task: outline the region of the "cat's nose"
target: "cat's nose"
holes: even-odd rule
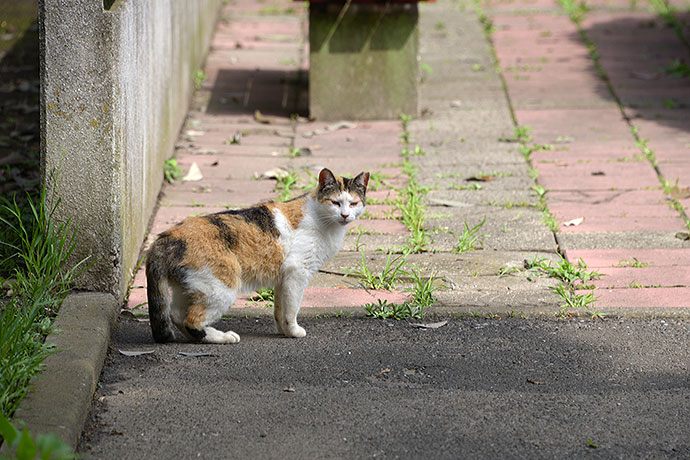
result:
[[[349,214],[347,214],[341,213],[341,217],[345,220],[348,218]]]

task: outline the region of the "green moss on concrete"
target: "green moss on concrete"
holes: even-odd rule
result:
[[[338,23],[341,5],[329,4],[312,4],[310,8],[310,114],[320,120],[397,118],[400,112],[415,114],[417,110],[417,81],[418,13],[416,4],[381,5],[377,4],[352,4]]]

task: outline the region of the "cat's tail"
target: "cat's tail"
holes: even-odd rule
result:
[[[147,289],[148,305],[151,329],[154,340],[160,343],[170,342],[174,340],[173,324],[170,315],[170,299],[167,270],[164,259],[156,254],[156,245],[154,245],[149,254],[146,265]]]

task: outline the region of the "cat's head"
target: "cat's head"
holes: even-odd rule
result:
[[[362,172],[352,179],[334,176],[330,170],[324,168],[320,171],[318,188],[316,192],[316,198],[319,203],[321,214],[327,221],[344,225],[351,223],[363,213],[366,205],[366,190],[369,179],[369,172]]]

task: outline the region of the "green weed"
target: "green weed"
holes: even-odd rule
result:
[[[2,243],[12,251],[11,262],[14,269],[11,287],[13,294],[0,308],[0,362],[2,366],[0,377],[0,413],[10,417],[26,393],[29,381],[40,368],[42,362],[53,350],[53,345],[44,343],[43,339],[52,330],[51,318],[55,315],[70,289],[71,282],[88,268],[85,259],[69,267],[67,262],[74,252],[76,245],[75,235],[70,221],[57,225],[53,216],[59,204],[59,200],[48,206],[45,190],[35,206],[30,200],[26,216],[15,201],[3,204],[0,220],[9,235]]]
[[[384,180],[390,178],[390,176],[380,172],[370,173],[369,183],[367,188],[368,190],[377,191],[388,187],[388,185]]]
[[[375,318],[400,320],[412,318],[418,319],[423,316],[423,307],[406,302],[399,304],[390,303],[386,300],[377,299],[377,303],[368,303],[362,306],[365,311],[366,311],[367,315]]]
[[[690,78],[690,66],[680,59],[674,59],[669,65],[664,68],[664,70],[667,74],[677,78]]]
[[[556,316],[562,317],[569,316],[569,311],[572,309],[583,309],[589,312],[593,318],[603,318],[604,315],[595,311],[593,305],[596,300],[592,291],[585,294],[577,294],[569,287],[563,284],[560,284],[550,290],[562,299],[563,302]]]
[[[632,267],[636,268],[647,267],[651,265],[650,263],[643,262],[639,261],[636,257],[632,257],[631,259],[627,260],[622,260],[616,265],[619,267]]]
[[[515,126],[513,137],[501,137],[497,139],[502,142],[527,143],[532,141],[531,133],[533,129],[529,126]]]
[[[178,162],[175,158],[171,158],[166,160],[164,164],[164,178],[168,183],[172,183],[181,178],[183,173],[183,169],[178,166]]]
[[[263,288],[257,290],[254,295],[249,298],[250,302],[248,303],[255,305],[268,308],[273,308],[275,305],[274,288]]]
[[[9,457],[1,457],[3,458],[21,460],[32,460],[36,458],[58,460],[69,460],[77,458],[76,454],[54,434],[40,434],[34,437],[29,432],[25,427],[21,432],[14,427],[6,417],[0,414],[0,435],[4,441]]]
[[[437,278],[434,272],[428,277],[423,277],[420,270],[416,268],[412,268],[409,273],[412,277],[413,281],[413,286],[404,291],[411,294],[411,303],[422,308],[423,309],[434,304],[436,300],[433,293],[439,289],[435,282]]]
[[[287,175],[277,177],[277,182],[275,188],[279,195],[279,201],[286,201],[292,198],[292,193],[298,181],[298,176],[294,171],[290,171]]]
[[[452,252],[457,253],[461,253],[477,249],[483,246],[482,238],[487,235],[480,235],[479,232],[486,220],[485,215],[481,222],[472,227],[467,224],[467,222],[463,222],[464,228],[462,233],[460,234],[453,233],[457,239],[456,245]]]
[[[559,0],[560,4],[566,13],[575,24],[579,25],[583,20],[585,15],[590,9],[583,0],[579,2],[573,0]]]
[[[205,74],[204,70],[200,69],[194,73],[194,77],[193,79],[194,83],[194,87],[197,91],[201,88],[203,83],[207,78],[206,74]]]
[[[419,145],[415,145],[414,149],[403,148],[401,152],[401,157],[406,158],[410,156],[422,156],[426,155],[426,153]],[[409,136],[407,136],[408,138],[409,140]]]
[[[581,281],[584,285],[591,280],[600,279],[600,274],[595,271],[588,271],[588,265],[580,258],[575,265],[559,254],[559,259],[554,266],[551,260],[542,257],[536,256],[531,260],[525,261],[524,266],[526,270],[538,272],[545,275],[559,280],[569,285],[573,285],[577,281]]]
[[[424,199],[430,188],[418,185],[412,174],[408,173],[408,177],[411,177],[406,187],[398,193],[393,205],[399,213],[401,222],[407,227],[411,234],[406,246],[405,250],[415,253],[427,251],[430,243],[430,238],[425,228],[425,217],[426,207]]]

